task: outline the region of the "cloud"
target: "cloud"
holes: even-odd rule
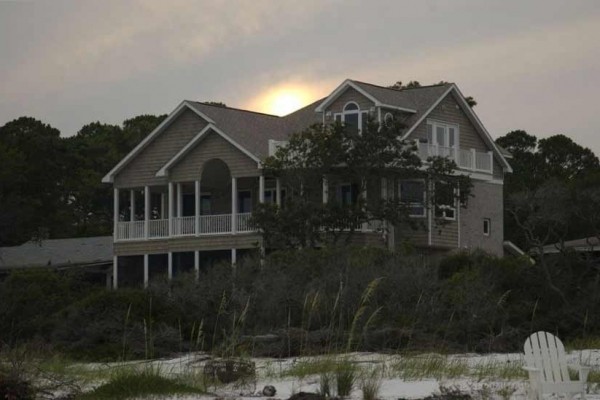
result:
[[[15,65],[9,64],[5,76],[3,92],[12,97],[19,97],[34,92],[41,94],[72,88],[82,84],[115,82],[162,70],[181,66],[200,65],[213,53],[244,42],[290,22],[300,24],[320,7],[318,1],[292,3],[263,0],[240,2],[233,6],[228,2],[213,1],[200,3],[192,0],[151,1],[136,0],[128,2],[109,2],[86,3],[87,7],[76,7],[65,12],[60,25],[52,27],[43,43]]]

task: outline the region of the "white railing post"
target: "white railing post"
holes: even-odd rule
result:
[[[194,264],[195,278],[197,282],[199,280],[200,260],[200,251],[196,250],[198,251],[194,251]]]
[[[145,203],[144,212],[145,216],[144,229],[144,236],[147,240],[148,239],[149,235],[149,227],[150,215],[151,199],[150,188],[149,186],[145,186],[144,191],[144,197]]]
[[[264,198],[265,184],[265,180],[263,175],[260,175],[259,178],[259,203],[264,203]]]
[[[173,194],[174,184],[171,182],[169,182],[168,191],[168,235],[171,236],[173,235],[173,211],[174,207]]]
[[[182,190],[182,185],[181,183],[177,183],[177,210],[176,215],[177,217],[181,217],[182,215],[182,205],[183,201]]]
[[[276,178],[276,203],[280,208],[282,204],[281,193],[281,185],[280,178]]]
[[[231,234],[235,234],[237,230],[236,224],[237,226],[237,178],[233,177],[232,178],[231,201],[231,206],[232,210],[231,215]]]
[[[168,279],[169,281],[172,280],[173,276],[173,254],[172,252],[168,252]]]
[[[148,287],[149,277],[149,254],[144,254],[144,279],[144,288],[146,288]]]
[[[476,151],[475,149],[471,149],[472,164],[471,168],[472,170],[476,170],[477,168],[477,156]]]
[[[118,287],[118,256],[114,255],[113,258],[113,289],[117,289]]]
[[[201,185],[200,180],[196,180],[195,183],[195,233],[197,237],[200,233],[200,215],[201,211],[200,207],[201,203]]]
[[[118,231],[119,211],[120,207],[119,206],[119,190],[118,188],[114,188],[113,193],[113,210],[114,238],[115,242],[118,238]]]
[[[135,205],[135,191],[132,189],[130,189],[130,222],[134,222],[135,220],[135,212],[136,214]]]

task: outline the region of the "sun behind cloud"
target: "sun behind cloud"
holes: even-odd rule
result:
[[[260,95],[251,102],[250,108],[254,110],[267,113],[281,116],[286,115],[314,101],[315,97],[312,90],[303,87],[299,85],[283,85],[270,90],[265,93]]]

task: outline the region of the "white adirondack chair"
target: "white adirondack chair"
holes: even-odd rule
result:
[[[579,392],[581,400],[585,399],[585,388],[590,367],[576,366],[579,370],[579,381],[571,381],[567,366],[564,347],[560,339],[547,332],[540,331],[531,335],[526,341],[524,347],[526,365],[524,368],[529,374],[529,378],[531,386],[530,391],[530,398],[533,400],[542,400],[544,394],[548,393],[565,394],[570,400]]]

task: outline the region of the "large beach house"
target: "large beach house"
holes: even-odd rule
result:
[[[102,179],[114,186],[114,248],[113,287],[141,282],[146,283],[156,275],[165,274],[170,278],[184,271],[200,270],[215,259],[226,257],[234,264],[242,253],[262,245],[261,235],[249,224],[253,205],[262,202],[281,203],[285,196],[285,184],[265,175],[260,162],[284,144],[290,135],[316,123],[330,123],[336,120],[359,125],[369,116],[381,122],[391,115],[401,115],[407,126],[402,138],[414,139],[418,146],[418,154],[424,159],[435,154],[455,159],[460,173],[469,174],[473,183],[472,196],[465,209],[451,203],[439,211],[427,207],[424,181],[385,179],[368,183],[368,198],[379,196],[394,196],[411,203],[412,217],[420,219],[425,229],[411,231],[398,227],[385,236],[367,224],[356,235],[355,243],[387,246],[393,250],[408,240],[418,249],[427,252],[466,248],[479,248],[498,255],[503,254],[503,175],[511,171],[505,152],[497,146],[456,85],[452,83],[398,90],[347,79],[326,97],[284,117],[185,100],[177,106],[160,125],[141,142]],[[333,201],[348,190],[333,181],[323,186],[323,201]],[[448,222],[443,225],[432,224],[437,212]]]

